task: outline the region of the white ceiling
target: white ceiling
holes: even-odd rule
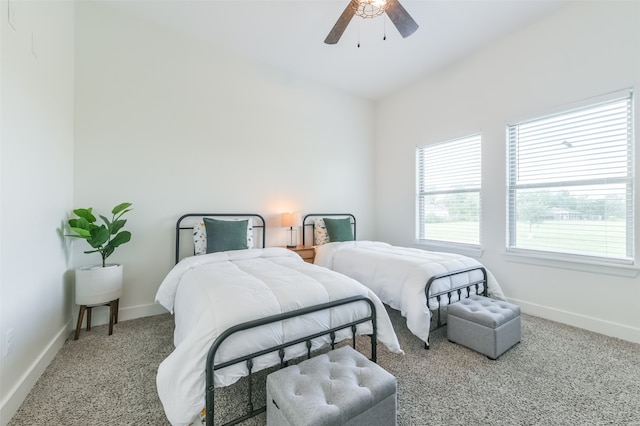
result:
[[[105,4],[122,12],[205,39],[220,48],[233,51],[235,55],[263,66],[271,67],[293,78],[306,78],[369,99],[379,99],[431,72],[454,62],[498,38],[535,21],[565,5],[570,0],[399,0],[421,28],[404,40],[386,16],[366,20],[355,16],[336,46],[322,43],[349,0],[150,0],[105,0]]]

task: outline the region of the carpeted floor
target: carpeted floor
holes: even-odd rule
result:
[[[640,345],[600,335],[527,315],[522,318],[523,341],[495,361],[446,340],[446,328],[433,333],[430,351],[424,350],[421,342],[408,331],[404,320],[397,311],[388,310],[406,355],[394,355],[379,345],[378,363],[398,378],[398,425],[640,425]],[[115,328],[113,336],[107,336],[106,326],[95,327],[89,332],[83,330],[78,341],[67,341],[10,422],[9,426],[60,425],[168,425],[155,389],[155,375],[158,364],[172,351],[173,317],[165,315],[120,322]],[[217,409],[222,415],[241,406],[237,394],[245,384],[240,382],[217,393]],[[245,423],[252,425],[263,425],[266,419],[264,414]],[[256,398],[265,397],[261,391]]]

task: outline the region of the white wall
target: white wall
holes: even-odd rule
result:
[[[74,5],[70,1],[14,2],[15,29],[8,24],[7,1],[0,3],[1,53],[1,92],[0,189],[1,207],[0,230],[2,247],[0,257],[0,340],[3,346],[0,355],[0,424],[5,425],[67,337],[71,318],[71,302],[65,239],[61,236],[61,227],[72,203],[73,185],[73,35]],[[6,333],[12,334],[9,354],[5,356],[7,348]]]
[[[490,46],[463,61],[426,78],[379,103],[376,113],[381,117],[376,136],[376,238],[393,243],[409,245],[415,243],[415,150],[418,146],[481,132],[483,140],[483,195],[482,242],[484,252],[480,259],[497,277],[508,297],[522,305],[523,311],[640,343],[640,276],[622,277],[614,274],[585,272],[585,265],[535,265],[517,262],[504,254],[506,235],[505,170],[506,158],[505,123],[547,114],[561,107],[587,98],[630,87],[640,88],[640,2],[604,2],[575,2],[549,17]],[[640,211],[640,179],[636,179],[636,211]],[[640,252],[640,231],[636,229],[636,246]],[[636,163],[640,165],[640,158],[636,133]],[[635,108],[635,122],[640,123],[640,108]]]
[[[580,2],[450,68],[428,78],[379,103],[377,110],[370,103],[258,67],[195,39],[117,13],[92,2],[58,1],[15,1],[17,30],[8,26],[6,1],[0,1],[1,58],[0,231],[0,340],[4,354],[6,331],[13,330],[12,354],[0,358],[0,425],[8,420],[74,325],[71,321],[73,267],[98,262],[98,258],[84,255],[81,241],[74,244],[72,257],[60,228],[73,207],[92,206],[104,213],[121,200],[135,203],[129,218],[133,241],[120,249],[110,260],[126,264],[121,320],[162,312],[152,303],[156,288],[172,264],[174,219],[187,211],[258,212],[269,218],[269,245],[284,244],[284,231],[277,228],[279,212],[351,211],[359,218],[358,238],[377,238],[400,244],[412,244],[414,233],[414,146],[482,130],[484,167],[483,260],[497,276],[508,295],[533,313],[640,342],[636,301],[640,295],[640,279],[508,262],[504,255],[505,224],[504,125],[506,121],[536,114],[590,96],[639,84],[639,3]],[[375,114],[385,118],[376,130],[377,147],[373,148]],[[93,322],[104,322],[107,314],[96,311]],[[36,55],[31,54],[32,32],[35,36]],[[614,294],[603,302],[602,289]],[[377,232],[374,236],[374,206]]]
[[[262,69],[196,39],[117,12],[93,2],[81,2],[76,7],[75,205],[94,208],[106,213],[117,203],[127,201],[134,204],[127,226],[133,232],[132,242],[118,249],[109,260],[125,264],[124,294],[121,300],[121,320],[162,311],[154,302],[155,291],[172,265],[175,220],[185,212],[259,212],[268,218],[267,245],[285,245],[285,232],[279,225],[280,212],[354,211],[363,222],[362,236],[372,235],[373,223],[373,104],[298,80],[293,81],[273,70]],[[75,265],[98,263],[99,256],[75,255]],[[85,247],[74,243],[74,253]]]

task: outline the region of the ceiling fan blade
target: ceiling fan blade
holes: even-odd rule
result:
[[[355,14],[355,9],[352,3],[357,0],[350,0],[348,5],[340,16],[330,32],[324,41],[324,43],[329,44],[336,44],[339,40],[351,20]]]
[[[389,18],[393,23],[404,39],[414,33],[418,29],[418,25],[401,4],[396,0],[389,0],[389,5],[386,12]]]

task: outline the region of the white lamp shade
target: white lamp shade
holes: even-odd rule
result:
[[[89,306],[96,305],[101,305],[120,298],[122,293],[123,269],[123,265],[108,265],[105,267],[98,266],[79,268],[75,271],[76,278],[75,283],[75,293],[76,304]]]
[[[281,218],[281,226],[286,227],[291,227],[298,226],[298,225],[300,221],[300,214],[298,213],[292,212],[288,212],[286,213],[282,213]]]

